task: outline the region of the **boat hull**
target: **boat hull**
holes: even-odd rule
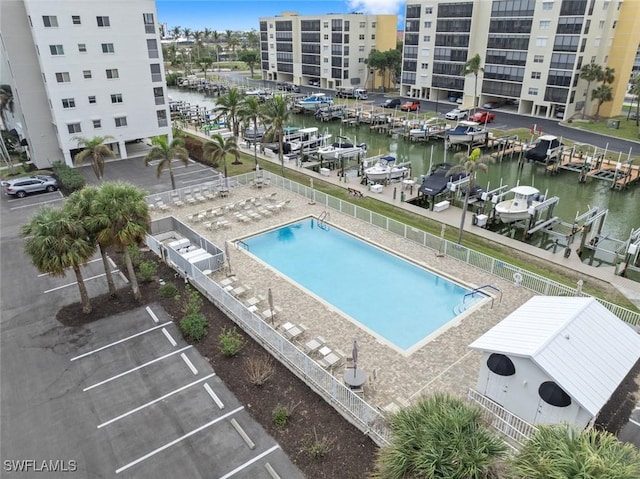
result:
[[[463,144],[480,141],[484,140],[487,134],[486,132],[479,132],[479,133],[456,135],[458,134],[448,134],[448,140],[450,144]]]
[[[408,174],[409,170],[408,168],[398,168],[390,171],[389,170],[375,169],[366,169],[364,172],[368,179],[375,182],[379,181],[383,181],[388,179],[393,180],[401,179]]]

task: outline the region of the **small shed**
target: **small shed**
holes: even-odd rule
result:
[[[476,390],[512,413],[532,424],[538,424],[567,422],[581,428],[592,422],[640,357],[640,335],[629,325],[618,318],[592,297],[557,297],[535,296],[490,330],[471,344],[468,348],[484,352]]]

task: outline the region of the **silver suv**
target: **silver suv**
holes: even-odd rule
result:
[[[17,178],[2,182],[2,186],[4,187],[5,194],[21,198],[30,193],[41,192],[52,192],[58,189],[58,184],[56,179],[50,176],[44,175],[37,175],[35,176]]]

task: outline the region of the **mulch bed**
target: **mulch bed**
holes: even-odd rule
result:
[[[216,373],[250,413],[279,444],[293,462],[308,478],[367,478],[373,473],[375,456],[378,449],[374,442],[352,425],[287,369],[277,361],[273,361],[275,372],[262,386],[254,386],[240,371],[246,371],[246,358],[259,358],[267,360],[271,357],[263,348],[237,328],[246,341],[239,354],[229,359],[220,353],[218,337],[224,328],[230,329],[234,324],[228,317],[211,303],[205,300],[201,311],[209,321],[209,335],[195,346],[203,356],[209,359]],[[92,312],[89,316],[82,313],[81,304],[77,303],[64,307],[58,312],[57,319],[66,326],[79,326],[155,302],[161,304],[176,324],[182,316],[183,302],[159,297],[159,282],[141,283],[142,302],[135,301],[130,288],[120,290],[116,298],[111,298],[108,294],[91,298]],[[174,280],[174,272],[162,262],[158,262],[158,276],[168,282],[173,282],[183,299],[185,287],[182,279]],[[272,412],[278,406],[295,407],[286,427],[278,427],[273,423]],[[321,443],[330,447],[327,453],[319,457],[312,454],[311,449]],[[156,256],[149,252],[146,259],[158,260]]]

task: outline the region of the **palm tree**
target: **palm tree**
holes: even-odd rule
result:
[[[203,156],[214,164],[218,164],[221,159],[222,161],[225,180],[225,188],[228,189],[228,176],[226,158],[227,154],[231,154],[237,157],[239,153],[237,143],[235,137],[224,138],[219,134],[212,135],[212,141],[206,142],[203,147]]]
[[[204,74],[204,78],[206,81],[207,77],[207,71],[213,64],[213,60],[209,57],[202,57],[199,62],[200,66],[201,67]]]
[[[255,29],[252,29],[252,30],[246,33],[246,40],[248,49],[253,49],[257,50],[260,46],[260,42],[259,37]]]
[[[226,30],[225,33],[225,39],[226,47],[227,51],[231,48],[233,40],[233,34],[232,30]]]
[[[590,64],[583,65],[580,72],[579,78],[587,81],[587,86],[586,92],[589,99],[590,86],[593,81],[597,81],[603,77],[603,72],[602,67],[598,64],[592,63],[588,63]],[[585,116],[588,102],[586,102],[583,111],[582,117],[584,120]]]
[[[613,90],[611,86],[604,83],[597,87],[592,91],[591,96],[591,100],[597,100],[597,107],[595,117],[598,118],[601,106],[604,102],[608,102],[613,100]]]
[[[479,54],[476,54],[466,62],[463,67],[462,73],[463,77],[473,73],[475,77],[474,90],[474,97],[473,110],[477,109],[478,97],[477,92],[478,80],[478,76],[480,72],[485,72],[481,65],[482,61]]]
[[[447,173],[447,177],[465,172],[469,180],[466,188],[462,213],[457,242],[460,245],[464,228],[466,214],[468,207],[471,190],[476,186],[476,175],[478,171],[487,172],[488,168],[487,161],[491,161],[493,158],[487,155],[483,156],[480,148],[474,148],[468,156],[463,154],[460,160],[460,164],[452,167]]]
[[[605,68],[600,79],[605,84],[612,84],[615,80],[615,68],[606,67]]]
[[[108,136],[97,136],[90,139],[82,137],[77,137],[76,139],[79,148],[80,147],[84,149],[74,156],[74,163],[76,166],[82,164],[85,159],[89,158],[94,172],[99,180],[103,180],[105,157],[115,157],[114,152],[104,142],[107,140],[113,139],[113,137],[106,135]]]
[[[257,135],[254,139],[254,158],[255,166],[258,167],[257,150],[257,145],[258,141],[257,137],[258,125],[258,120],[262,119],[263,115],[263,109],[258,99],[254,96],[246,96],[243,100],[239,114],[244,120],[242,121],[252,121],[254,132]]]
[[[274,132],[278,139],[279,145],[278,154],[282,169],[282,176],[285,176],[283,149],[284,129],[289,120],[290,114],[287,103],[283,96],[278,95],[267,101],[267,102],[264,106],[263,115],[266,122]]]
[[[239,112],[241,108],[243,100],[243,96],[237,88],[231,88],[227,93],[219,97],[217,101],[214,110],[217,114],[216,120],[224,116],[231,124],[232,131],[236,141],[239,136]],[[233,164],[240,164],[238,151]]]
[[[190,36],[191,36],[191,29],[187,27],[184,27],[182,31],[186,41],[188,41]]]
[[[143,191],[130,184],[117,182],[118,183],[106,183],[101,186],[95,202],[95,212],[92,219],[98,232],[97,237],[98,241],[113,245],[123,252],[135,300],[141,300],[141,295],[128,247],[144,242],[150,223],[149,207],[145,200]]]
[[[636,73],[632,78],[630,82],[631,87],[629,93],[635,96],[636,106],[636,126],[640,126],[640,73]],[[630,114],[631,110],[630,108],[629,112]]]
[[[80,267],[88,261],[95,252],[95,245],[89,238],[82,223],[69,214],[68,210],[45,207],[39,210],[21,229],[21,234],[26,237],[25,246],[25,251],[39,271],[59,277],[65,277],[67,268],[73,268],[80,293],[83,313],[87,314],[91,312],[91,307],[89,297]]]
[[[640,454],[633,445],[623,443],[610,433],[591,429],[587,431],[579,431],[566,424],[561,425],[542,425],[511,461],[514,479],[580,478],[601,479],[635,479],[640,477]]]
[[[506,449],[505,444],[485,426],[480,410],[463,400],[442,394],[438,394],[430,397],[421,399],[410,407],[400,411],[390,419],[392,436],[390,445],[381,449],[378,454],[374,476],[382,479],[421,478],[482,479],[495,477],[495,470]]]
[[[64,209],[68,210],[69,214],[83,225],[91,242],[97,244],[99,252],[101,256],[104,270],[108,285],[110,297],[115,297],[117,293],[107,255],[107,249],[109,244],[98,240],[98,230],[93,219],[94,219],[96,199],[99,193],[98,187],[88,186],[71,194],[64,205]]]
[[[216,53],[216,61],[218,64],[218,71],[220,71],[220,67],[219,63],[220,59],[219,56],[220,50],[219,52],[220,33],[215,30],[213,30],[211,36],[212,34],[212,38],[214,45],[214,49]]]
[[[14,110],[14,99],[11,86],[7,84],[2,84],[0,87],[0,114],[5,122],[6,127],[6,120],[5,111],[7,110],[13,114]]]
[[[195,60],[198,64],[200,62],[200,58],[201,52],[203,33],[201,31],[197,30],[193,32],[194,44],[196,53]]]
[[[184,140],[178,137],[174,138],[169,144],[165,136],[161,136],[152,138],[152,148],[144,158],[144,165],[148,167],[150,162],[156,160],[160,160],[157,166],[157,176],[159,179],[165,167],[169,172],[171,182],[172,190],[176,190],[175,180],[172,165],[174,159],[181,160],[186,168],[189,163],[189,156],[188,152],[184,146]]]
[[[178,39],[182,30],[180,26],[174,26],[171,31],[172,35],[174,39]]]

